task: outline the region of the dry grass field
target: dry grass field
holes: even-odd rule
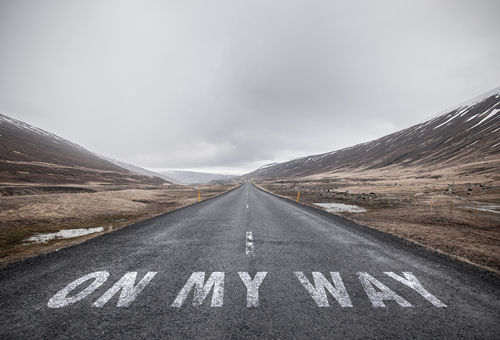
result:
[[[0,266],[5,264],[62,248],[111,231],[197,202],[198,190],[200,190],[202,200],[215,196],[237,186],[237,184],[223,184],[194,186],[190,187],[170,184],[160,185],[109,185],[97,184],[56,186],[52,185],[18,185],[6,183],[0,185]],[[65,239],[59,238],[40,243],[30,242],[26,239],[37,235],[78,228],[95,228],[102,227],[102,231],[88,235]]]
[[[361,224],[381,230],[464,260],[500,272],[500,174],[495,171],[476,171],[482,162],[442,169],[408,168],[389,168],[376,170],[339,173],[273,181],[263,181],[258,184],[269,191],[294,200],[300,189],[300,202],[306,204],[333,202],[356,205],[365,208],[367,212],[357,213],[342,212],[337,214],[347,217]],[[487,169],[500,169],[500,161],[490,158]]]

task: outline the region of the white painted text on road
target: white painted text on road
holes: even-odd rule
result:
[[[392,281],[391,288],[396,284],[397,293],[372,275],[366,272],[358,272],[355,277],[372,306],[376,308],[383,308],[388,305],[398,305],[402,307],[415,307],[398,291],[410,288],[435,307],[447,307],[444,303],[426,289],[412,272],[403,272],[402,276],[392,272],[383,272],[382,279],[389,277]],[[191,294],[193,296],[191,304],[196,307],[204,305],[212,307],[223,307],[224,301],[226,272],[193,272],[178,293],[170,306],[176,308],[184,307]],[[327,276],[320,272],[312,272],[309,277],[312,277],[312,282],[304,272],[293,272],[299,284],[312,299],[318,307],[355,307],[343,280],[339,272],[330,272]],[[92,307],[104,307],[112,298],[118,294],[117,307],[128,307],[142,296],[148,285],[158,272],[148,272],[138,281],[137,272],[127,272],[116,282],[108,287],[106,291],[92,303]],[[90,296],[106,283],[110,275],[108,271],[96,271],[83,276],[71,282],[56,293],[47,303],[48,308],[60,308],[72,305]],[[256,272],[252,279],[250,272],[242,271],[237,273],[246,290],[246,307],[255,308],[261,305],[260,296],[266,293],[261,286],[268,273],[267,271]],[[297,288],[289,287],[295,294]],[[210,303],[205,303],[211,294]],[[270,286],[273,282],[267,282],[266,287]],[[412,295],[414,301],[417,295]],[[332,304],[333,299],[337,302]]]

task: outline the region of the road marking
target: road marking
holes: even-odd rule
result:
[[[109,276],[109,272],[105,271],[100,271],[91,273],[77,279],[69,284],[58,292],[48,301],[47,306],[50,308],[59,308],[67,306],[72,304],[83,299],[92,293],[98,288],[107,280]],[[68,297],[69,293],[90,279],[94,279],[94,281],[88,286],[77,294],[72,296]]]
[[[246,205],[247,210],[249,207],[248,202]]]
[[[223,305],[224,285],[225,272],[213,272],[207,281],[205,283],[205,272],[194,272],[181,290],[172,304],[171,307],[181,307],[194,286],[195,292],[194,290],[193,306],[200,306],[213,288],[213,292],[211,302],[211,307],[220,307]]]
[[[251,278],[248,272],[238,272],[239,275],[244,284],[247,289],[247,307],[259,307],[259,288],[267,274],[267,272],[257,272],[253,280]]]
[[[108,278],[110,274],[106,271],[101,271],[88,274],[76,280],[69,284],[53,296],[47,304],[49,308],[59,308],[67,306],[85,298],[92,293],[104,283]],[[137,272],[128,272],[96,301],[91,307],[103,307],[114,295],[120,291],[117,307],[128,307],[151,280],[155,276],[157,272],[148,272],[140,282],[135,286]],[[69,293],[91,279],[95,279],[92,283],[79,293],[73,296],[68,297]]]
[[[92,307],[103,307],[114,295],[120,291],[119,299],[117,303],[117,307],[128,307],[136,298],[139,294],[153,278],[158,272],[148,272],[140,282],[136,286],[135,283],[138,272],[128,272],[96,301],[92,305]]]
[[[414,274],[410,272],[403,272],[404,278],[392,272],[383,272],[387,275],[397,281],[413,289],[428,301],[432,303],[436,307],[447,307],[447,306],[424,288]]]
[[[192,305],[197,307],[207,303],[212,307],[222,307],[224,299],[225,272],[212,272],[207,279],[205,272],[193,272],[170,306],[174,308],[182,307],[188,299],[190,295],[193,296]],[[324,275],[320,272],[312,272],[312,281],[302,272],[294,272],[294,274],[318,307],[331,307],[332,296],[341,307],[354,307],[339,272],[330,272],[330,276]],[[116,301],[116,307],[127,307],[139,297],[158,272],[147,272],[141,280],[136,284],[138,272],[127,272],[93,303],[91,307],[103,307],[111,301]],[[47,303],[48,308],[59,308],[66,307],[84,299],[95,293],[97,289],[107,282],[110,275],[108,271],[99,271],[90,273],[75,280],[57,292]],[[386,307],[387,301],[394,306],[413,307],[411,303],[366,272],[357,272],[358,282],[364,290],[373,308]],[[446,307],[446,305],[424,288],[414,274],[410,272],[403,272],[401,276],[390,271],[382,273],[399,283],[413,290],[435,307]],[[259,294],[260,288],[268,272],[257,272],[252,279],[248,272],[237,272],[246,288],[246,305],[250,308],[259,306]],[[247,246],[246,255],[254,255],[254,242],[252,232],[247,232],[246,239]],[[416,298],[415,293],[411,298]]]
[[[328,291],[342,307],[353,307],[352,303],[343,282],[339,272],[329,272],[333,282],[333,286],[321,272],[313,272],[314,286],[306,277],[303,272],[295,272],[296,276],[319,307],[330,307],[326,291]]]
[[[254,254],[254,242],[253,235],[251,231],[247,231],[249,232],[246,232],[246,255],[251,256],[255,255]]]
[[[361,283],[369,299],[374,307],[385,307],[384,300],[392,300],[396,302],[403,307],[413,307],[413,305],[409,302],[397,294],[389,288],[369,274],[365,272],[358,272],[358,276]]]

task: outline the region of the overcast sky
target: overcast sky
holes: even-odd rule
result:
[[[373,139],[423,121],[436,113],[500,85],[500,1],[421,1],[310,1],[254,1],[186,1],[89,1],[0,0],[0,112],[50,131],[100,154],[148,168],[193,169],[228,172],[245,172],[267,163],[330,151]]]

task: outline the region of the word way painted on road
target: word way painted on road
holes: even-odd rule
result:
[[[169,307],[180,308],[192,297],[191,303],[193,306],[210,305],[210,307],[222,307],[224,303],[224,292],[225,272],[213,272],[208,275],[204,272],[193,272],[179,292]],[[318,307],[331,307],[332,297],[340,307],[354,307],[350,297],[339,272],[331,272],[326,276],[319,272],[312,272],[312,281],[302,272],[294,272],[293,274]],[[143,292],[158,272],[147,272],[139,281],[137,272],[128,272],[92,303],[92,307],[103,307],[119,292],[116,307],[129,307]],[[49,308],[62,308],[76,303],[90,296],[109,279],[109,271],[98,271],[83,276],[70,283],[55,294],[47,303]],[[373,307],[386,307],[386,302],[391,301],[402,307],[413,307],[413,305],[367,272],[358,272],[357,277],[368,299]],[[447,306],[427,290],[423,286],[414,274],[410,272],[403,272],[402,276],[392,272],[383,272],[384,275],[413,290],[435,307],[445,307]],[[268,276],[268,272],[257,272],[253,277],[247,272],[237,272],[246,290],[246,306],[250,308],[259,307],[259,291],[264,279]]]

